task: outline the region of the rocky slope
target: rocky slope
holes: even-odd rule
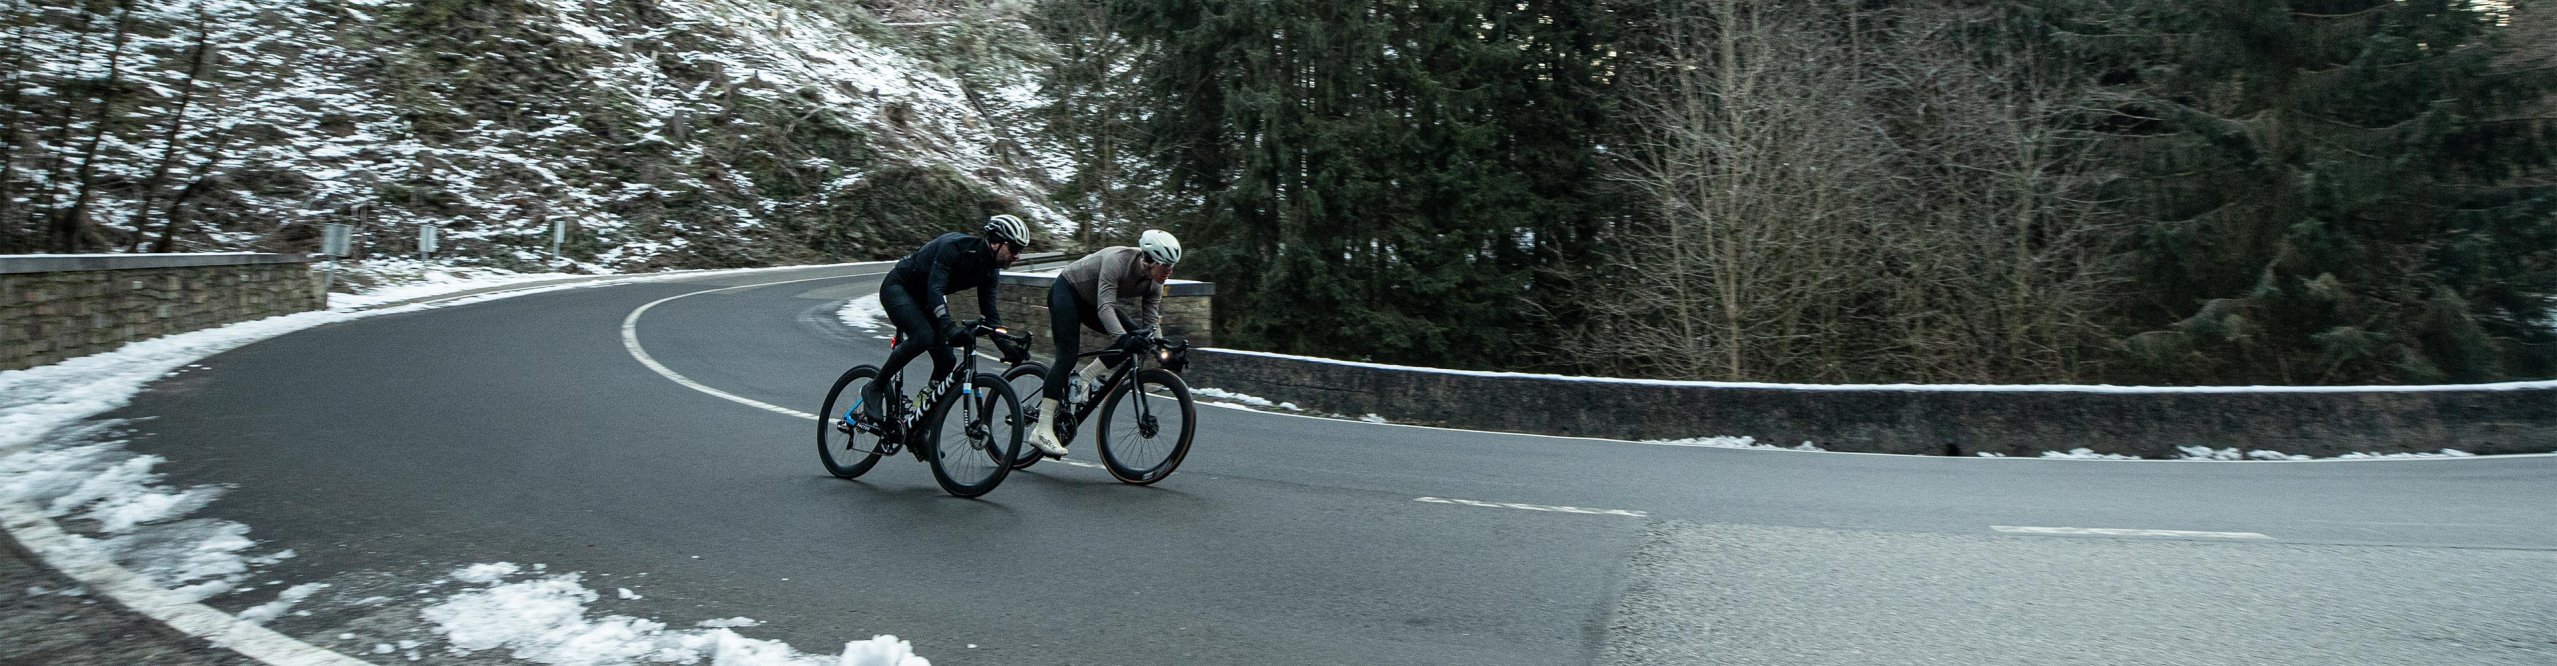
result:
[[[1013,14],[989,5],[881,19],[861,5],[790,0],[206,0],[173,3],[15,0],[7,56],[19,64],[0,102],[13,130],[2,251],[57,250],[66,214],[85,219],[81,250],[150,250],[175,219],[172,250],[315,250],[318,222],[356,223],[360,253],[410,255],[421,225],[438,227],[441,251],[462,261],[523,270],[613,271],[886,257],[997,210],[1016,211],[1053,229],[1064,222],[1045,202],[1053,185],[1072,171],[1038,124],[1040,65],[1049,51]],[[561,260],[548,256],[553,221],[569,225]]]

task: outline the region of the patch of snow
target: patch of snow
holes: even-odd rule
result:
[[[510,562],[496,562],[492,563],[479,563],[454,572],[449,577],[463,582],[481,584],[497,582],[505,577],[519,572],[521,567]]]
[[[2137,456],[2096,452],[2089,448],[2079,447],[2066,452],[2046,451],[2041,454],[2041,458],[2052,459],[2099,460],[2137,460],[2142,459]]]
[[[860,296],[849,299],[837,312],[838,317],[843,323],[855,328],[873,331],[884,330],[892,327],[880,302],[878,295],[874,293]]]
[[[291,587],[281,592],[274,601],[244,610],[236,617],[245,622],[262,625],[276,618],[313,594],[330,585],[322,583],[309,583]]]
[[[485,650],[506,649],[511,657],[545,664],[576,665],[649,662],[710,663],[739,666],[817,666],[824,663],[852,666],[928,666],[928,661],[914,654],[910,643],[887,634],[845,644],[840,655],[807,655],[781,642],[743,637],[725,626],[696,629],[671,629],[664,623],[622,615],[589,616],[586,606],[600,596],[582,584],[579,574],[571,573],[518,582],[498,583],[457,594],[421,611],[421,617],[444,633],[451,642],[450,654],[467,655]]]
[[[2464,458],[2475,457],[2477,455],[2460,450],[2445,448],[2436,453],[2416,452],[2405,452],[2380,454],[2356,452],[2343,455],[2335,458],[2341,460],[2400,459],[2425,458]]]
[[[359,263],[349,262],[338,267],[341,272],[361,272],[382,283],[361,293],[332,292],[328,297],[331,310],[354,310],[389,303],[484,288],[499,287],[533,281],[566,277],[557,273],[519,273],[495,268],[463,266],[410,259],[383,259],[377,258]],[[338,282],[343,288],[348,283]]]
[[[1235,403],[1260,408],[1274,408],[1292,411],[1303,411],[1293,403],[1277,402],[1255,396],[1215,388],[1195,387],[1190,390],[1196,397]]]
[[[2287,454],[2274,451],[2260,449],[2242,452],[2235,448],[2214,449],[2204,446],[2180,446],[2181,459],[2190,460],[2212,460],[2221,461],[2254,460],[2288,461],[2311,460],[2312,456]]]
[[[1756,442],[1753,436],[1706,436],[1692,438],[1661,440],[1644,440],[1643,443],[1673,446],[1767,450],[1820,451],[1825,450],[1808,441],[1789,447]]]
[[[707,628],[732,628],[761,626],[762,621],[744,617],[731,617],[733,618],[707,620],[699,621],[695,626]]]

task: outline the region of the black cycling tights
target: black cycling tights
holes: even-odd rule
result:
[[[1072,374],[1080,353],[1081,331],[1085,327],[1096,332],[1106,332],[1099,319],[1099,308],[1083,300],[1068,281],[1060,279],[1052,283],[1048,300],[1051,322],[1050,328],[1057,354],[1044,379],[1043,396],[1062,402],[1066,397],[1067,379]],[[1120,314],[1123,330],[1132,330],[1136,325]],[[1118,360],[1113,356],[1104,362]]]
[[[880,378],[895,376],[908,362],[927,351],[932,354],[933,380],[937,380],[951,372],[957,361],[956,355],[944,339],[936,320],[927,314],[909,289],[896,280],[884,280],[879,294],[882,307],[898,331],[903,334],[904,340],[896,345],[881,368]]]

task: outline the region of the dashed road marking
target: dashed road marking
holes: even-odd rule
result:
[[[1633,517],[1647,517],[1646,513],[1641,511],[1610,509],[1598,509],[1564,506],[1556,506],[1502,502],[1492,502],[1473,500],[1430,497],[1420,497],[1413,500],[1417,502],[1538,511],[1598,515],[1613,515]]]
[[[1992,525],[1992,529],[2000,532],[2022,534],[2084,536],[2124,536],[2190,538],[2207,538],[2253,540],[2272,540],[2270,536],[2261,533],[2243,532],[2190,531],[2178,530],[2105,528],[2010,526]]]

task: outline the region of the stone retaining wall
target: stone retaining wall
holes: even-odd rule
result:
[[[217,254],[35,255],[0,255],[0,370],[21,369],[114,349],[129,342],[325,307],[320,278],[303,255],[225,253]]]
[[[1489,373],[1460,373],[1219,350],[1195,351],[1185,377],[1193,386],[1218,388],[1341,415],[1378,414],[1393,421],[1474,429],[1641,440],[1743,435],[1786,447],[1806,441],[1834,451],[1971,456],[1980,453],[2026,455],[2075,449],[2158,458],[2177,457],[2179,445],[2268,451],[2317,456],[2457,449],[2478,455],[2557,451],[2557,383],[2545,382],[2411,390],[2162,392],[2127,392],[2100,388],[2000,387],[1929,389],[1717,386]]]

